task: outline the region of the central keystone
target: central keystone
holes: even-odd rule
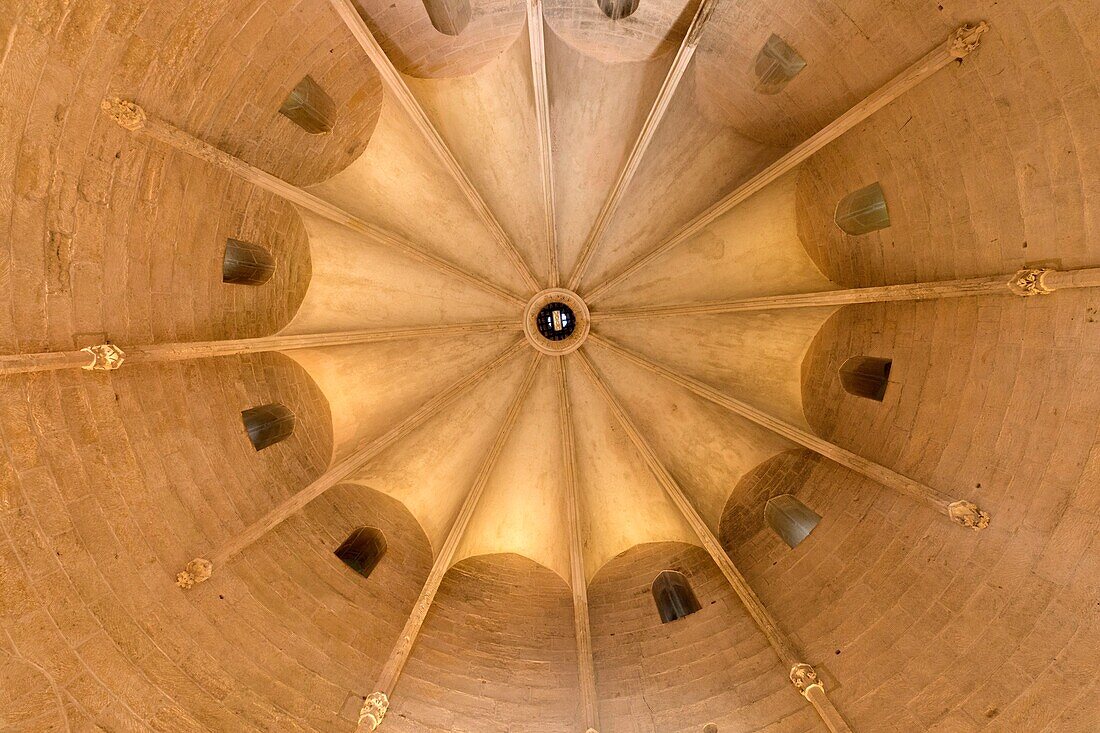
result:
[[[552,288],[543,291],[534,296],[526,308],[524,319],[524,328],[527,339],[536,349],[545,353],[559,355],[569,353],[580,347],[589,333],[590,323],[589,311],[582,299],[575,293],[569,290],[558,288]]]

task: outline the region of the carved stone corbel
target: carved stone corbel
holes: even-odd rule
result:
[[[1018,271],[1009,283],[1009,287],[1013,293],[1023,297],[1029,297],[1039,295],[1047,295],[1055,291],[1043,283],[1045,276],[1053,270],[1041,268],[1028,268]]]
[[[959,500],[948,505],[948,514],[953,521],[962,526],[979,530],[988,527],[990,522],[990,514],[971,502],[963,500]]]
[[[375,731],[382,722],[389,707],[389,701],[387,695],[381,692],[375,692],[366,698],[359,717],[358,730],[362,733],[369,731]]]
[[[80,350],[90,355],[92,359],[91,363],[81,368],[92,371],[112,371],[122,367],[126,354],[119,348],[112,344],[102,344],[84,348]]]
[[[981,42],[981,37],[989,30],[989,26],[985,21],[981,21],[975,26],[963,26],[956,31],[951,47],[950,52],[953,57],[961,60],[978,48]]]
[[[200,584],[206,581],[212,576],[213,564],[208,560],[200,558],[196,558],[188,563],[185,570],[178,574],[176,583],[180,588],[187,589],[191,588],[195,585]]]
[[[143,108],[134,102],[115,97],[102,100],[101,107],[119,126],[131,131],[139,131],[146,125],[147,115]]]
[[[790,680],[803,696],[807,696],[811,688],[816,687],[824,690],[823,685],[812,666],[804,663],[799,663],[792,667],[790,673]]]

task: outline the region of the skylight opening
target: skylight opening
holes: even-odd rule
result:
[[[561,302],[552,302],[543,307],[536,317],[536,323],[539,333],[545,338],[551,341],[562,341],[572,335],[576,327],[576,316],[570,307]]]

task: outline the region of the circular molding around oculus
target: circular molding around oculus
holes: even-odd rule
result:
[[[551,288],[536,294],[526,308],[524,319],[524,330],[529,343],[543,353],[554,355],[567,354],[579,348],[587,337],[590,327],[589,311],[583,300],[574,291],[558,288]]]

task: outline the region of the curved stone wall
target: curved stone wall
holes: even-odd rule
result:
[[[1094,291],[1068,291],[1029,300],[1010,295],[928,302],[848,306],[824,325],[803,364],[806,415],[818,434],[940,490],[977,502],[992,513],[992,525],[978,535],[959,531],[935,514],[827,461],[804,467],[799,496],[823,516],[820,526],[794,551],[764,529],[739,544],[735,557],[778,615],[823,655],[834,645],[834,672],[842,684],[834,699],[855,725],[908,729],[1086,731],[1098,723],[1086,700],[1097,691],[1095,681],[1072,673],[1099,638],[1089,583],[1100,557],[1094,538],[1100,524],[1095,491],[1100,444],[1092,416],[1098,408],[1098,297]],[[977,56],[934,76],[805,164],[799,181],[799,233],[828,277],[851,287],[1009,273],[1027,264],[1048,263],[1067,268],[1100,263],[1087,194],[1100,169],[1079,115],[1100,99],[1093,57],[1080,40],[1096,18],[1080,8],[1052,6],[1041,9],[1003,3],[979,9],[994,25]],[[835,205],[847,192],[878,180],[885,190],[892,227],[861,237],[845,237],[831,221]],[[856,354],[893,359],[890,382],[882,403],[849,395],[839,386],[838,367]]]
[[[809,480],[813,468],[824,459],[805,448],[794,448],[778,454],[761,463],[741,477],[728,499],[722,513],[718,536],[729,554],[736,558],[742,554],[740,546],[755,538],[762,532],[767,532],[771,529],[765,519],[765,506],[770,498],[783,494],[798,495]],[[779,536],[773,534],[776,540],[780,541]]]
[[[1100,303],[1092,290],[1027,300],[1008,295],[917,304],[882,304],[844,308],[825,326],[807,357],[805,390],[808,419],[818,432],[845,447],[943,491],[975,501],[992,513],[992,526],[978,534],[960,530],[935,513],[824,460],[805,478],[800,497],[824,517],[807,542],[790,552],[766,530],[740,545],[735,558],[780,618],[823,655],[830,643],[843,650],[834,671],[846,688],[838,690],[837,703],[857,726],[888,721],[904,729],[1022,729],[1087,730],[1080,701],[1096,691],[1093,679],[1062,673],[1079,665],[1097,637],[1091,580],[1100,558],[1094,535],[1100,526],[1095,491],[1100,446],[1093,417],[1100,406],[1097,327],[1086,315]],[[836,369],[853,353],[892,357],[891,382],[882,403],[849,395],[841,389]],[[989,678],[988,669],[1013,670]]]
[[[394,502],[359,486],[335,489],[215,573],[210,582],[186,592],[174,587],[175,574],[185,562],[228,538],[323,471],[331,453],[330,418],[323,398],[301,368],[279,354],[211,359],[163,365],[133,365],[109,376],[64,371],[0,379],[0,511],[5,532],[0,539],[0,645],[4,679],[25,679],[33,667],[57,687],[70,728],[151,728],[157,730],[340,730],[347,725],[337,717],[346,696],[369,686],[414,601],[431,560],[430,550],[414,519]],[[348,530],[360,524],[379,526],[392,537],[389,555],[369,582],[349,572],[331,553]],[[296,432],[285,441],[256,453],[239,418],[242,407],[279,400],[296,412]],[[5,683],[4,723],[32,725],[40,687]]]
[[[554,0],[546,3],[544,12],[548,26],[559,36],[577,50],[604,63],[637,62],[669,55],[669,62],[683,38],[698,5],[694,0],[641,0],[634,12],[627,17],[613,20],[606,15],[595,0]]]
[[[598,695],[600,699],[601,733],[696,733],[712,721],[722,730],[772,730],[793,733],[817,729],[818,718],[787,680],[787,673],[709,555],[700,547],[674,542],[641,544],[607,562],[588,586]],[[671,569],[685,574],[703,609],[671,623],[662,624],[650,588],[657,573]]]
[[[7,191],[0,212],[0,226],[11,245],[0,262],[5,307],[0,309],[0,348],[12,352],[64,349],[109,337],[123,343],[266,335],[285,325],[296,310],[311,274],[306,235],[291,206],[225,173],[119,128],[98,107],[105,96],[133,98],[153,114],[204,140],[292,182],[306,183],[332,175],[357,157],[368,141],[382,97],[379,83],[366,58],[327,6],[267,0],[243,8],[228,0],[217,0],[192,8],[158,0],[15,3],[0,26],[0,95],[10,101],[0,122],[0,138],[7,153],[0,162],[0,190]],[[305,74],[311,74],[334,100],[339,111],[333,134],[311,137],[277,112],[284,98]],[[226,236],[247,239],[272,249],[279,263],[274,280],[259,288],[221,285],[221,262]]]
[[[394,732],[450,731],[474,733],[530,733],[581,729],[571,594],[567,585],[552,571],[516,554],[471,557],[453,566],[445,576],[402,677],[398,682],[384,726]]]
[[[1100,79],[1096,54],[1084,40],[1097,23],[1094,10],[1066,5],[1040,7],[1021,2],[982,3],[972,10],[992,23],[980,49],[962,63],[942,70],[817,154],[801,169],[799,231],[812,257],[828,277],[847,287],[927,281],[1013,272],[1027,263],[1053,263],[1068,268],[1100,265],[1100,242],[1094,234],[1100,224],[1096,208],[1088,203],[1100,177],[1100,153],[1096,125],[1088,111],[1100,103]],[[845,195],[878,180],[884,189],[892,227],[860,237],[846,237],[832,221],[836,206]]]
[[[466,76],[472,74],[497,57],[520,38],[526,17],[523,4],[517,0],[490,0],[474,3],[468,25],[456,35],[445,34],[433,28],[424,0],[352,0],[387,55],[398,70],[411,76],[425,78]]]

